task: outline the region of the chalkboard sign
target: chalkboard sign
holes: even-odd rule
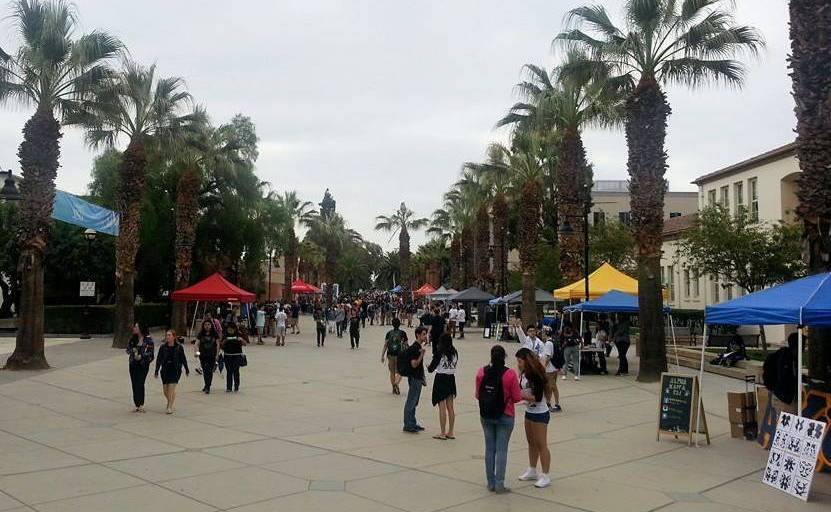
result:
[[[694,375],[663,373],[661,379],[659,402],[658,429],[658,441],[661,433],[673,434],[676,438],[680,435],[689,435],[689,444],[692,444],[693,434],[698,423],[697,419],[699,388],[698,377]],[[710,442],[702,402],[701,409],[701,422],[699,431],[706,433],[707,442]]]

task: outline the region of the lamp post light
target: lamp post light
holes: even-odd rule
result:
[[[89,332],[90,306],[90,302],[94,300],[95,292],[95,286],[94,281],[91,281],[92,271],[91,272],[92,244],[97,236],[97,231],[91,229],[87,229],[83,231],[83,236],[87,242],[87,273],[89,281],[87,282],[92,282],[92,288],[91,295],[84,295],[89,292],[82,289],[80,294],[83,296],[88,296],[93,298],[85,300],[82,312],[82,325],[80,339],[87,340],[91,338]]]
[[[572,216],[566,215],[563,223],[559,226],[558,233],[564,236],[573,236],[575,231],[568,218],[577,219],[582,217],[583,223],[583,235],[584,263],[583,267],[584,273],[584,295],[585,301],[590,301],[589,278],[589,216],[591,208],[590,187],[587,185],[583,187],[580,201],[583,207],[583,211],[581,216]]]
[[[9,201],[18,201],[20,198],[20,193],[17,188],[15,179],[13,177],[11,168],[5,172],[0,171],[1,173],[6,175],[2,189],[0,189],[0,200]]]

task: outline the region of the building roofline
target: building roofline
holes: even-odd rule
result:
[[[611,191],[600,191],[592,190],[592,195],[620,195],[622,196],[631,194],[629,192]],[[668,190],[664,194],[683,195],[698,196],[698,192],[694,191],[676,191]]]
[[[739,162],[701,176],[696,179],[692,183],[696,185],[700,185],[705,182],[742,171],[750,168],[762,165],[788,157],[796,154],[796,143],[792,142],[748,159]]]

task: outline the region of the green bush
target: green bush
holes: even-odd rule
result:
[[[107,334],[113,332],[114,310],[114,305],[89,305],[88,314],[85,318],[85,307],[80,305],[56,305],[54,306],[45,306],[45,332],[52,334],[78,334],[85,330],[91,334]],[[141,324],[154,327],[170,325],[171,308],[169,304],[162,304],[148,303],[135,306],[135,319]]]

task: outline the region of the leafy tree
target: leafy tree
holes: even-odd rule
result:
[[[740,87],[744,78],[744,66],[733,58],[743,52],[756,54],[764,45],[761,35],[754,28],[734,25],[731,8],[719,0],[630,0],[625,3],[624,27],[615,26],[603,6],[589,6],[573,9],[568,15],[573,28],[558,35],[555,40],[582,51],[588,58],[582,63],[572,63],[571,71],[609,67],[614,80],[626,93],[624,112],[630,182],[632,225],[637,246],[639,291],[640,359],[639,382],[657,381],[666,367],[666,358],[660,275],[666,160],[665,143],[667,120],[671,111],[663,87],[670,83],[695,88],[714,82]]]
[[[635,241],[630,228],[626,225],[617,221],[607,221],[592,225],[589,232],[590,258],[590,270],[594,270],[600,267],[603,263],[607,262],[627,274],[634,274],[637,270],[637,265],[635,259]]]
[[[0,202],[0,318],[8,318],[12,316],[12,306],[18,307],[18,300],[20,289],[20,282],[17,267],[19,256],[19,247],[16,237],[20,222],[17,205],[11,202]]]
[[[722,281],[735,284],[750,293],[796,278],[804,273],[804,265],[801,258],[801,230],[799,226],[784,224],[771,225],[753,222],[747,212],[733,216],[727,209],[718,206],[702,209],[695,224],[683,234],[679,250],[691,268],[697,269],[700,275],[718,275]],[[764,350],[768,351],[763,328],[760,326]]]
[[[326,304],[331,304],[333,297],[333,290],[331,285],[335,283],[338,260],[346,246],[351,243],[360,243],[362,239],[358,232],[348,228],[341,214],[333,213],[324,215],[317,213],[306,217],[304,223],[308,229],[305,237],[323,249],[325,255],[322,270],[322,281],[326,283]]]
[[[379,231],[385,231],[391,233],[391,236],[398,234],[399,242],[399,248],[398,253],[400,260],[399,265],[401,273],[401,285],[409,289],[412,285],[410,278],[410,238],[409,231],[422,229],[428,225],[429,221],[425,218],[414,218],[416,213],[410,210],[403,201],[397,210],[388,216],[384,215],[379,215],[376,219],[377,223],[375,229]]]
[[[290,301],[292,296],[291,291],[291,284],[297,275],[299,250],[299,242],[295,230],[298,225],[306,220],[314,212],[312,203],[308,201],[301,201],[295,191],[285,191],[283,194],[277,197],[278,204],[288,218],[286,223],[284,259],[285,269],[284,293],[283,300],[285,302]]]
[[[61,125],[56,116],[61,116],[65,122],[79,107],[80,102],[90,99],[96,86],[109,75],[108,61],[122,50],[121,42],[105,32],[96,31],[74,38],[78,22],[74,11],[66,1],[18,0],[14,3],[11,17],[20,36],[22,46],[13,54],[0,51],[0,103],[12,102],[26,106],[34,105],[36,111],[23,127],[23,140],[18,151],[22,172],[19,236],[21,279],[19,322],[15,350],[5,363],[8,369],[38,369],[49,368],[44,354],[43,321],[43,260],[52,224],[51,217],[60,151]]]
[[[801,171],[797,195],[800,202],[797,212],[804,225],[808,269],[810,273],[831,272],[831,161],[831,117],[829,113],[829,98],[831,94],[831,43],[831,10],[825,0],[791,0],[789,4],[790,14],[790,35],[792,51],[789,61],[791,72],[797,122],[796,131],[797,154]],[[814,382],[822,382],[831,387],[831,329],[811,327],[808,362],[810,377]]]

